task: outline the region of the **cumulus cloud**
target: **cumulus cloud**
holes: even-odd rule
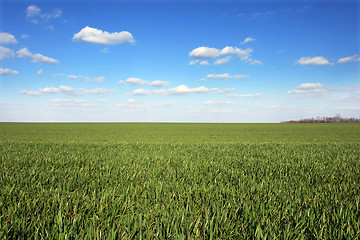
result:
[[[120,85],[125,85],[127,83],[123,80],[121,80],[117,83]]]
[[[129,84],[132,85],[143,85],[148,84],[148,81],[137,78],[129,78],[125,81]]]
[[[0,46],[0,61],[6,59],[10,59],[14,58],[15,54],[14,53],[11,49]]]
[[[16,44],[17,42],[16,38],[11,34],[10,33],[0,32],[0,44]]]
[[[76,96],[90,94],[102,94],[115,92],[118,90],[114,89],[97,88],[95,89],[87,89],[81,88],[75,89],[71,87],[67,86],[60,86],[58,87],[51,87],[41,88],[37,91],[27,90],[21,90],[20,93],[25,95],[32,96],[40,96],[50,94],[63,94]]]
[[[312,57],[314,58],[308,57],[303,57],[299,59],[296,63],[296,64],[301,65],[333,65],[333,63],[329,62],[327,59],[322,56],[318,56],[316,57]]]
[[[217,65],[226,63],[230,61],[231,57],[231,55],[235,55],[241,59],[241,61],[249,62],[254,60],[252,59],[251,58],[251,54],[253,50],[249,48],[245,49],[238,48],[238,47],[227,46],[220,50],[221,49],[219,49],[207,47],[199,47],[191,51],[189,54],[190,57],[195,58],[195,60],[190,61],[189,65],[195,65],[199,63],[201,65],[207,65],[210,63],[206,60],[200,61],[202,59],[212,59],[217,58],[223,56],[227,56],[220,59],[217,59],[213,64],[213,65]]]
[[[360,58],[356,57],[358,56],[356,53],[355,55],[343,58],[341,58],[336,62],[339,63],[346,63],[351,62],[360,61]]]
[[[287,92],[290,94],[294,93],[298,94],[305,93],[321,93],[325,91],[322,84],[318,83],[304,83],[300,85],[293,90]]]
[[[150,84],[150,86],[155,87],[164,87],[169,85],[170,83],[167,81],[162,81],[158,80],[156,81],[152,81]]]
[[[45,56],[42,55],[38,53],[37,54],[33,54],[26,48],[22,48],[16,52],[19,58],[31,58],[32,60],[32,62],[39,63],[58,63],[59,61],[55,59]]]
[[[5,68],[0,68],[0,76],[11,75],[15,75],[19,74],[19,72],[14,70],[11,70],[7,68],[3,69]]]
[[[82,29],[78,33],[74,34],[73,39],[74,41],[81,42],[97,44],[106,45],[111,45],[127,43],[134,43],[135,41],[131,33],[126,31],[117,32],[111,33],[87,26],[88,27],[86,27]]]
[[[190,57],[198,59],[204,59],[214,58],[219,56],[219,50],[215,48],[205,47],[198,47],[190,52],[189,55]]]
[[[208,74],[207,77],[208,78],[223,80],[230,79],[237,79],[250,77],[250,75],[242,75],[238,74],[234,75],[230,75],[227,73],[223,73],[225,74]]]
[[[255,41],[255,39],[251,37],[247,37],[244,41],[239,44],[244,44],[250,42]]]
[[[42,74],[44,70],[43,69],[39,69],[41,70],[38,70],[37,74],[40,75]]]

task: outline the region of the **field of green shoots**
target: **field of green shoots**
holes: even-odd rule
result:
[[[233,124],[149,123],[0,123],[0,239],[316,239],[360,239],[360,124]]]

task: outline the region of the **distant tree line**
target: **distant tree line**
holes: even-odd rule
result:
[[[341,114],[337,114],[333,117],[319,117],[319,116],[315,118],[302,118],[299,120],[295,120],[285,121],[281,123],[351,123],[360,122],[360,118],[343,118],[339,115]]]

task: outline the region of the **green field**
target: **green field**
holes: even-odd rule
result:
[[[16,239],[20,238],[41,239],[360,239],[360,124],[207,124],[141,123],[0,123],[0,239]]]

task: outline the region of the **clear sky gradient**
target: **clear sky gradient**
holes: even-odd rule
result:
[[[36,121],[159,122],[277,122],[294,119],[340,114],[344,117],[360,117],[360,43],[359,39],[360,1],[101,1],[28,1],[0,0],[0,121]]]

